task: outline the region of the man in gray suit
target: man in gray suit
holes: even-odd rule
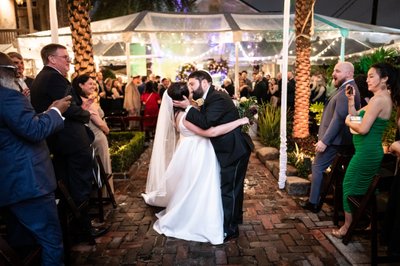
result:
[[[354,86],[355,92],[355,106],[357,110],[360,108],[360,94],[353,78],[354,72],[354,68],[352,64],[348,62],[340,62],[336,64],[332,75],[334,84],[337,89],[330,98],[324,109],[318,135],[318,141],[315,148],[316,155],[312,165],[312,175],[310,196],[308,201],[299,203],[303,208],[316,213],[320,211],[322,204],[320,201],[320,194],[324,171],[330,166],[337,153],[352,148],[352,137],[348,127],[345,124],[345,119],[348,114],[348,109],[347,98],[345,95],[345,90],[348,85]]]

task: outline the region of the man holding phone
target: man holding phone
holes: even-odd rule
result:
[[[323,181],[323,174],[331,164],[337,153],[349,150],[353,150],[352,139],[349,129],[345,124],[345,120],[348,113],[348,109],[347,98],[345,94],[346,87],[355,94],[355,108],[360,109],[360,94],[353,78],[354,72],[354,66],[348,62],[340,62],[335,65],[332,75],[334,85],[337,89],[330,98],[324,109],[318,134],[318,141],[315,147],[316,154],[312,166],[312,175],[310,195],[308,201],[300,202],[302,207],[315,213],[319,212],[322,206],[322,202],[320,202],[320,194]]]

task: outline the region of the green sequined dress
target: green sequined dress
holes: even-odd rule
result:
[[[352,158],[347,169],[343,182],[343,207],[345,211],[351,213],[351,209],[350,204],[346,198],[350,195],[361,195],[365,194],[372,180],[373,176],[379,172],[380,167],[383,156],[382,137],[385,129],[388,124],[388,120],[377,117],[367,134],[363,135],[359,134],[353,135],[353,142],[355,149],[355,153]],[[366,112],[363,109],[359,114],[362,118]]]

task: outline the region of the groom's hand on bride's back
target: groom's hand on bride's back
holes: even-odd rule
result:
[[[183,96],[184,100],[180,101],[176,100],[173,100],[173,104],[176,108],[177,107],[181,108],[186,109],[190,104],[191,106],[190,101],[186,96]]]

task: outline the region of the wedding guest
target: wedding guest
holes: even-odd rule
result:
[[[249,98],[250,96],[250,89],[248,85],[249,84],[246,84],[243,78],[240,78],[239,81],[239,87],[240,97],[244,97]]]
[[[235,93],[235,89],[230,78],[225,78],[223,81],[223,83],[221,87],[225,89],[228,93],[230,97],[233,97]]]
[[[84,74],[76,77],[72,82],[73,87],[81,98],[84,104],[85,102],[93,100],[93,102],[88,109],[90,116],[89,127],[93,132],[95,137],[92,145],[95,151],[95,154],[99,156],[102,163],[105,171],[108,175],[112,173],[111,162],[109,151],[109,146],[108,141],[106,135],[109,135],[110,130],[107,124],[104,120],[104,113],[99,104],[97,100],[98,98],[98,94],[96,90],[97,89],[95,81],[88,75]],[[110,185],[113,191],[113,180],[112,177],[109,181]]]
[[[324,77],[323,78],[322,74],[316,74],[311,77],[311,89],[310,102],[313,103],[319,102],[325,104],[326,96],[326,85]]]
[[[65,97],[51,103],[45,111],[39,114],[36,113],[27,98],[15,90],[15,69],[10,58],[5,53],[0,53],[0,105],[3,109],[0,113],[0,197],[0,207],[6,209],[12,213],[12,218],[17,219],[11,223],[13,229],[25,228],[30,232],[42,248],[41,253],[42,266],[63,265],[63,245],[61,229],[58,217],[54,192],[56,188],[56,180],[48,148],[45,141],[46,137],[63,128],[63,120],[61,114],[67,110],[71,102],[71,96]],[[9,236],[12,240],[14,233],[21,233],[8,228],[11,232]]]
[[[7,55],[10,57],[14,64],[17,68],[17,82],[19,89],[24,95],[30,99],[30,90],[32,86],[34,79],[30,77],[25,76],[24,73],[25,68],[24,63],[24,61],[22,55],[16,52],[9,52]]]
[[[348,110],[349,114],[346,118],[346,124],[354,132],[353,141],[355,148],[355,153],[352,158],[347,169],[343,182],[343,206],[345,214],[345,223],[337,230],[333,230],[332,235],[338,238],[342,238],[347,232],[352,220],[352,210],[353,208],[347,198],[350,195],[361,195],[365,194],[371,182],[374,175],[378,173],[383,156],[382,140],[382,136],[391,116],[392,108],[392,103],[398,103],[400,99],[398,86],[396,82],[398,74],[396,69],[388,63],[379,63],[371,66],[367,75],[368,90],[372,92],[374,96],[370,100],[366,106],[358,110],[355,108],[354,89],[348,85],[345,92],[348,99]],[[350,116],[359,116],[362,118],[361,122],[353,122]]]
[[[345,86],[352,85],[355,91],[355,107],[360,108],[360,95],[353,79],[354,71],[354,66],[349,62],[340,62],[335,65],[332,75],[334,85],[337,89],[326,105],[323,112],[320,126],[318,132],[318,141],[315,147],[316,154],[312,164],[312,174],[310,194],[308,200],[299,203],[303,208],[316,213],[320,211],[323,202],[320,202],[321,187],[323,183],[324,173],[331,164],[338,153],[343,152],[350,153],[353,149],[352,138],[349,129],[345,124],[345,119],[348,112],[347,99],[345,93]]]
[[[79,206],[89,200],[92,189],[93,174],[91,165],[93,152],[91,147],[94,137],[90,129],[85,126],[90,120],[90,112],[86,110],[89,106],[82,104],[82,100],[71,88],[71,84],[66,77],[70,67],[71,60],[66,47],[59,44],[48,44],[41,49],[41,55],[44,66],[37,76],[33,84],[31,92],[31,102],[36,111],[40,113],[48,109],[53,101],[60,99],[66,95],[72,95],[72,104],[64,114],[65,120],[63,129],[47,138],[47,143],[53,156],[53,163],[55,172],[58,179],[62,179],[65,183],[76,205]],[[87,207],[81,209],[81,219],[77,221],[75,233],[77,237],[82,237],[84,241],[94,242],[93,237],[96,237],[106,232],[92,227]]]
[[[189,91],[185,83],[173,83],[165,94],[162,102],[153,149],[146,188],[146,194],[142,195],[148,204],[159,206],[166,206],[165,210],[157,214],[158,219],[153,227],[158,233],[173,237],[192,241],[207,242],[214,244],[222,244],[224,240],[223,229],[223,214],[219,175],[220,169],[214,150],[209,139],[229,132],[239,126],[248,123],[248,118],[241,118],[229,123],[203,130],[186,120],[184,109],[173,108],[172,100],[183,100],[183,95],[189,98]],[[175,151],[175,129],[180,135],[180,141]],[[165,160],[168,166],[164,165]]]
[[[276,107],[279,104],[280,100],[280,93],[278,83],[276,78],[270,78],[269,84],[268,85],[269,89],[269,93],[271,96],[271,100],[270,100],[272,105]]]
[[[159,114],[159,109],[160,97],[156,90],[157,86],[154,82],[150,81],[149,80],[146,84],[145,92],[141,95],[141,101],[143,106],[144,104],[144,116],[150,116],[155,117]],[[146,127],[155,127],[156,125],[156,119],[151,119],[153,120],[147,120],[143,121],[143,126]]]
[[[140,85],[140,75],[135,75],[137,76],[133,76],[131,81],[130,81],[126,87],[125,92],[124,103],[123,108],[127,111],[129,116],[139,116],[140,114],[141,105],[140,94],[138,88],[139,83]],[[129,121],[129,129],[132,129],[138,126],[138,121]]]

